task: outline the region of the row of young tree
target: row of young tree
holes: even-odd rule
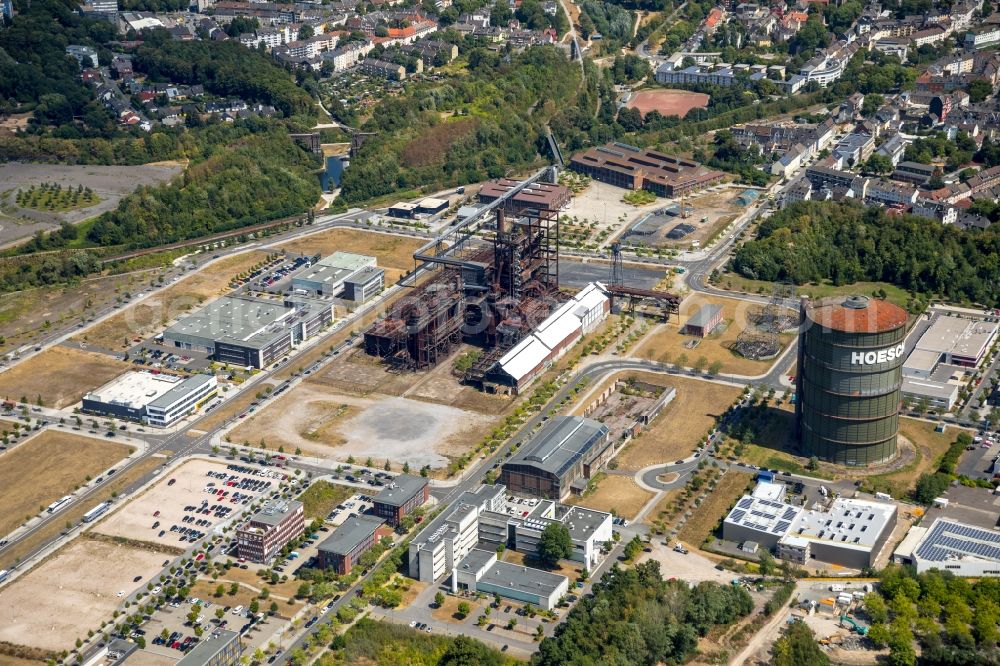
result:
[[[795,203],[781,210],[760,225],[756,238],[737,248],[731,267],[746,278],[802,284],[829,281],[836,285],[865,281],[887,282],[921,295],[938,295],[952,302],[971,302],[993,307],[1000,305],[1000,233],[992,228],[963,230],[922,217],[907,215],[887,215],[884,210],[850,202],[805,201]]]
[[[703,582],[691,588],[686,581],[664,580],[657,561],[651,560],[629,569],[622,569],[615,565],[593,588],[593,593],[580,600],[557,629],[554,636],[543,640],[531,663],[535,666],[563,666],[573,664],[624,664],[647,665],[684,663],[696,647],[698,638],[717,626],[730,624],[753,610],[752,599],[743,587]]]

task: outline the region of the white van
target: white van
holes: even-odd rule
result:
[[[832,584],[834,585],[830,585],[829,590],[832,592],[841,592],[845,589],[844,585],[840,584]]]
[[[244,608],[241,604],[241,606],[238,606],[232,610],[232,614],[237,616],[242,614]]]

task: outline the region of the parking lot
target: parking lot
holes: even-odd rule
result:
[[[276,488],[285,475],[280,472],[249,466],[201,460],[191,460],[165,475],[156,485],[99,524],[94,530],[101,533],[186,549],[191,544],[212,533],[215,528],[246,513],[256,499]]]
[[[997,446],[1000,441],[1000,434],[981,432],[974,436],[974,442],[961,457],[957,468],[958,474],[967,476],[971,478],[994,479],[993,461],[1000,451]]]
[[[373,508],[372,496],[361,494],[355,494],[350,498],[337,506],[327,517],[327,522],[334,526],[339,526],[350,517],[359,514],[365,513]]]
[[[222,629],[244,633],[243,643],[245,652],[251,654],[259,647],[265,647],[280,624],[284,622],[281,618],[268,618],[264,612],[252,613],[243,605],[229,606],[226,602],[195,597],[181,604],[170,604],[161,609],[142,627],[146,641],[146,648],[138,654],[142,657],[155,655],[179,659],[198,644]],[[188,618],[193,611],[198,615],[193,622]],[[201,637],[196,635],[195,627],[201,628]]]
[[[365,484],[373,487],[373,492],[378,492],[378,489],[385,486],[395,475],[387,472],[376,471],[365,468],[353,468],[349,465],[344,465],[337,468],[337,469],[331,477],[336,480],[343,480],[349,483],[361,484]]]

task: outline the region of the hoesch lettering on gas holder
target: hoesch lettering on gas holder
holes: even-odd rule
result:
[[[901,343],[898,345],[877,351],[861,352],[852,352],[851,357],[851,365],[869,365],[890,362],[898,358],[902,358],[905,351],[905,345]]]

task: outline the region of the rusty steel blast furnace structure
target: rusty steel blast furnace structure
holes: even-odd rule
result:
[[[414,252],[415,270],[406,280],[413,291],[396,301],[388,313],[364,332],[365,353],[383,359],[396,368],[415,370],[432,367],[448,356],[461,341],[477,344],[486,350],[470,373],[484,372],[493,362],[525,336],[563,300],[559,293],[559,211],[544,209],[523,209],[515,214],[510,200],[527,185],[540,180],[555,182],[555,175],[545,168],[446,233]]]

